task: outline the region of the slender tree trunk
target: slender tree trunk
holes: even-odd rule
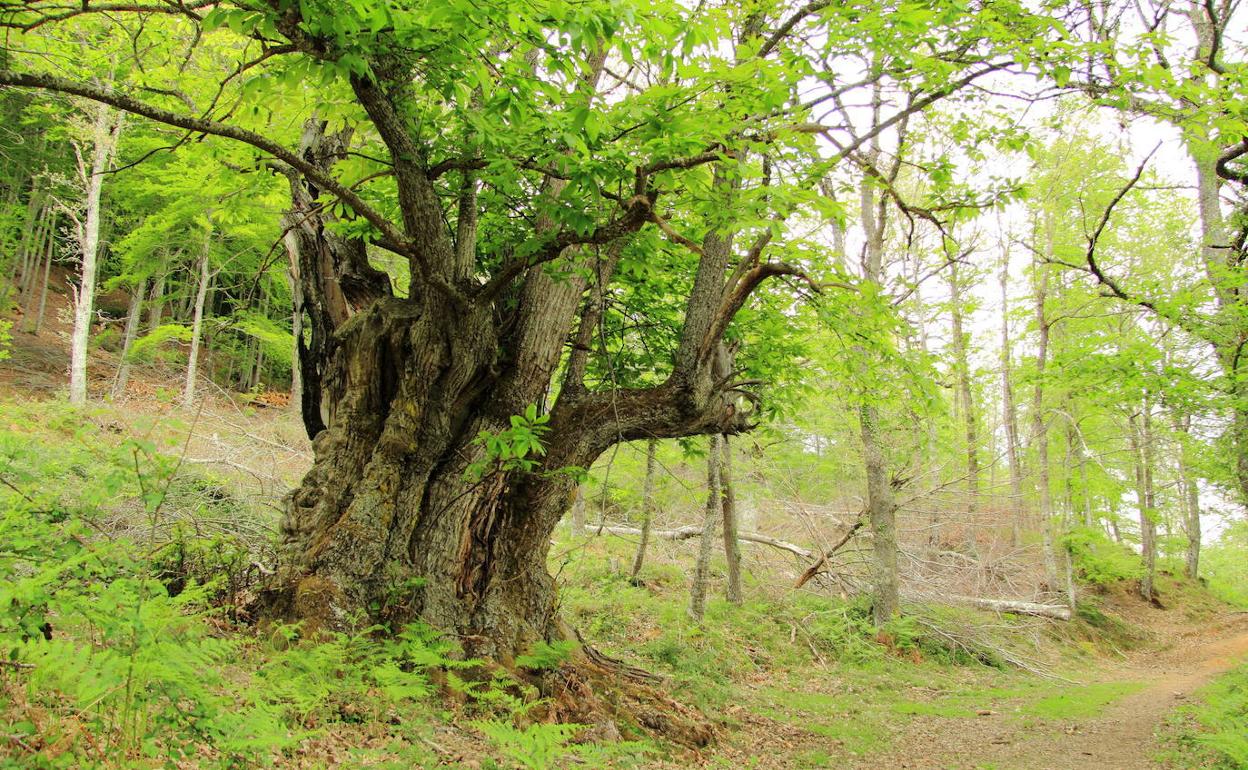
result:
[[[39,267],[45,251],[44,243],[51,231],[51,222],[55,217],[51,206],[43,206],[36,211],[32,232],[25,238],[20,259],[20,267],[19,298],[28,306],[33,306],[32,298],[36,290]]]
[[[1085,447],[1081,445],[1079,455],[1079,468],[1082,491],[1082,497],[1084,524],[1086,528],[1093,528],[1095,523],[1091,490],[1089,485],[1088,468],[1088,455]]]
[[[1002,266],[999,279],[1002,299],[1000,366],[1002,395],[1002,420],[1006,436],[1006,451],[1010,485],[1011,536],[1013,546],[1017,547],[1021,539],[1023,507],[1022,476],[1017,410],[1012,373],[1012,349],[1009,319],[1009,252],[1003,248]]]
[[[1184,479],[1183,485],[1186,498],[1185,510],[1186,514],[1186,522],[1185,531],[1187,538],[1187,546],[1185,552],[1185,575],[1194,581],[1200,577],[1199,565],[1202,542],[1202,526],[1200,516],[1200,505],[1198,480],[1191,472],[1190,468],[1184,462],[1180,469]]]
[[[1233,464],[1241,505],[1248,507],[1248,368],[1242,354],[1243,335],[1248,331],[1245,310],[1248,305],[1248,293],[1242,279],[1243,267],[1237,263],[1221,206],[1220,193],[1222,182],[1216,171],[1217,157],[1222,148],[1216,144],[1192,136],[1187,138],[1186,147],[1196,169],[1197,201],[1201,227],[1201,254],[1210,283],[1215,287],[1215,293],[1221,314],[1229,317],[1239,333],[1227,335],[1230,344],[1215,344],[1215,351],[1229,386],[1232,416],[1231,435],[1235,455]],[[1212,31],[1198,25],[1197,32],[1204,39],[1201,45],[1207,49]]]
[[[50,281],[50,273],[53,261],[55,241],[51,226],[47,233],[43,267],[42,281],[39,288],[38,302],[33,314],[33,322],[27,330],[36,335],[40,332],[45,314]],[[35,265],[39,264],[36,256]],[[28,322],[32,319],[28,314]]]
[[[639,580],[640,573],[646,556],[653,522],[655,490],[657,474],[657,439],[651,439],[647,442],[646,465],[646,470],[643,488],[642,511],[642,522],[640,538],[629,578],[635,583]]]
[[[1180,434],[1180,445],[1178,449],[1178,468],[1183,498],[1184,530],[1187,540],[1185,552],[1185,574],[1189,579],[1196,580],[1199,576],[1199,561],[1202,542],[1202,526],[1200,516],[1200,501],[1199,480],[1193,471],[1189,457],[1190,427],[1190,416],[1184,415],[1174,421]]]
[[[1157,524],[1158,512],[1156,501],[1154,478],[1155,457],[1151,410],[1151,403],[1146,395],[1141,422],[1141,431],[1145,500],[1145,514],[1141,522],[1143,529],[1142,548],[1144,552],[1147,586],[1141,589],[1146,598],[1150,599],[1154,596],[1155,569],[1157,553]]]
[[[209,270],[212,233],[210,230],[206,235],[202,254],[199,261],[199,278],[195,301],[190,352],[188,360],[182,403],[184,408],[191,409],[194,404],[196,380],[198,375],[198,361],[202,334],[204,309],[211,275]]]
[[[95,296],[100,219],[100,205],[104,173],[110,165],[124,121],[123,117],[108,105],[96,104],[92,138],[93,149],[90,169],[80,163],[81,174],[86,190],[86,203],[80,238],[81,254],[81,269],[71,342],[71,358],[69,400],[74,405],[84,405],[87,399],[87,356],[91,321]]]
[[[871,393],[857,392],[858,414],[867,490],[867,515],[873,541],[873,618],[877,627],[886,624],[896,616],[900,606],[895,504],[879,429],[879,414]],[[860,212],[866,236],[863,265],[863,279],[883,288],[884,248],[888,206],[888,200],[871,181],[865,179],[860,187]],[[900,169],[900,151],[904,144],[905,126],[900,129],[897,154],[888,173],[894,181]],[[873,140],[868,151],[872,162],[877,164],[881,155],[878,140]],[[878,86],[873,93],[873,113],[878,120],[882,96]]]
[[[1130,417],[1131,432],[1130,436],[1134,459],[1137,503],[1141,536],[1141,557],[1144,568],[1144,574],[1140,581],[1140,595],[1147,601],[1154,599],[1154,581],[1156,550],[1156,524],[1152,478],[1151,418],[1147,415],[1151,408],[1146,399],[1140,417]]]
[[[292,336],[290,398],[291,409],[300,410],[302,401],[302,385],[300,351],[304,344],[303,336],[303,316],[302,281],[299,275],[299,264],[296,239],[292,232],[287,232],[283,239],[288,253],[288,269],[286,274],[292,298]]]
[[[298,411],[302,398],[302,380],[299,359],[299,350],[302,339],[302,319],[297,313],[294,317],[293,328],[294,333],[292,347],[291,360],[290,397],[290,408]]]
[[[1032,399],[1032,443],[1034,448],[1036,488],[1044,554],[1046,579],[1051,590],[1057,591],[1060,584],[1050,485],[1048,423],[1045,412],[1044,377],[1047,361],[1051,323],[1047,317],[1046,308],[1049,280],[1048,268],[1044,263],[1037,261],[1034,266],[1036,273],[1035,302],[1034,309],[1037,328],[1037,347],[1035,357],[1036,376]],[[1052,251],[1054,238],[1053,223],[1050,216],[1046,229],[1046,249]]]
[[[20,278],[24,287],[28,279],[32,261],[32,255],[36,255],[34,261],[37,261],[37,254],[41,252],[37,245],[31,242],[42,223],[44,216],[44,200],[42,186],[42,175],[37,174],[33,179],[25,217],[23,221],[22,235],[17,256],[13,264],[14,278]]]
[[[926,321],[926,308],[921,291],[922,287],[922,270],[921,257],[916,253],[911,273],[911,280],[913,284],[912,298],[915,316],[914,324],[917,328],[919,348],[925,358],[931,355],[930,341]],[[936,420],[928,419],[916,422],[916,430],[921,448],[922,468],[932,468],[937,461],[938,453],[938,426]],[[940,550],[941,534],[941,515],[940,506],[932,505],[928,520],[927,548],[933,553]]]
[[[859,406],[859,422],[867,479],[867,512],[872,531],[874,556],[873,595],[873,616],[876,626],[883,626],[896,616],[899,606],[899,594],[898,561],[895,524],[895,506],[892,489],[887,476],[887,468],[878,433],[878,413],[873,404],[864,403]]]
[[[964,328],[963,301],[958,261],[952,259],[948,273],[951,296],[950,308],[952,331],[952,344],[957,375],[959,401],[963,418],[966,446],[967,492],[968,496],[967,513],[972,514],[976,511],[980,484],[978,454],[977,410],[973,395],[969,360],[968,341],[969,335]],[[973,520],[968,520],[968,541],[973,547],[975,542],[975,525]]]
[[[265,360],[263,347],[257,342],[256,347],[256,354],[248,386],[248,390],[254,392],[258,390],[260,386],[262,378],[262,373]]]
[[[578,537],[584,535],[586,528],[586,498],[584,484],[578,484],[575,489],[571,509],[570,523],[572,537]]]
[[[152,287],[149,302],[147,329],[149,333],[155,330],[161,325],[166,298],[165,291],[167,276],[163,271],[156,279]]]
[[[137,337],[141,322],[142,308],[142,302],[147,290],[147,280],[145,277],[140,283],[132,288],[131,298],[120,356],[120,363],[112,389],[112,397],[116,399],[124,396],[127,387],[130,368],[130,352]]]
[[[741,582],[741,559],[736,510],[736,500],[733,477],[731,447],[728,437],[724,435],[721,441],[723,456],[721,475],[724,549],[727,563],[727,574],[726,597],[729,602],[739,606],[743,600]]]
[[[1067,393],[1064,399],[1064,409],[1066,413],[1065,426],[1065,454],[1063,462],[1064,491],[1065,495],[1062,517],[1067,527],[1072,520],[1076,512],[1075,499],[1075,479],[1074,472],[1079,454],[1077,428],[1075,418],[1074,407]]]
[[[704,614],[711,555],[715,530],[720,522],[723,502],[721,486],[721,436],[717,434],[710,437],[710,444],[707,461],[708,476],[707,491],[707,501],[697,560],[693,577],[691,582],[689,614],[698,624],[702,621]]]

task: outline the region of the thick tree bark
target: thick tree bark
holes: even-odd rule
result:
[[[723,525],[723,540],[727,567],[726,598],[730,603],[740,605],[743,600],[741,582],[741,558],[736,511],[736,500],[733,477],[731,447],[727,436],[723,436],[721,441],[723,458],[721,468],[722,507]]]
[[[289,255],[292,278],[296,283],[294,310],[300,332],[296,337],[297,354],[294,366],[299,371],[301,411],[307,435],[314,439],[326,426],[326,406],[323,402],[323,379],[333,352],[335,331],[359,310],[375,300],[392,294],[389,277],[369,264],[366,246],[362,240],[341,237],[328,229],[333,219],[318,199],[321,190],[290,169],[282,167],[290,183],[292,206],[283,219],[284,241]],[[326,135],[326,122],[313,118],[305,124],[298,151],[302,158],[327,174],[344,152],[351,136],[350,130]],[[306,344],[302,332],[306,324],[310,333]]]
[[[642,525],[640,529],[640,537],[630,573],[630,578],[634,583],[638,581],[647,552],[654,515],[654,506],[655,488],[657,473],[657,452],[658,440],[652,439],[647,442],[646,463],[646,469],[643,487],[642,512]]]
[[[147,290],[147,280],[145,277],[140,283],[132,288],[131,298],[120,356],[120,362],[112,388],[111,395],[114,399],[122,397],[126,391],[131,363],[130,358],[130,352],[137,337],[141,321],[142,303]]]
[[[707,461],[708,480],[707,485],[707,500],[703,525],[700,534],[699,549],[694,572],[690,586],[689,614],[699,624],[703,620],[714,532],[721,521],[723,506],[721,471],[722,449],[722,437],[714,434],[710,439]]]
[[[80,249],[81,267],[71,343],[71,356],[69,398],[72,404],[81,405],[87,402],[87,357],[90,327],[95,296],[100,217],[100,205],[104,173],[110,166],[124,121],[122,115],[112,108],[103,104],[96,104],[91,138],[92,156],[89,170],[80,156],[80,173],[85,191],[85,210],[80,231]]]
[[[646,389],[561,396],[551,411],[545,458],[533,473],[498,465],[474,437],[507,429],[511,416],[540,401],[549,384],[580,293],[573,293],[559,310],[564,319],[533,323],[550,337],[541,366],[529,356],[515,355],[533,364],[522,377],[497,370],[500,328],[490,307],[475,306],[453,313],[438,293],[428,292],[409,299],[385,298],[354,314],[335,332],[323,380],[326,427],[314,439],[315,465],[293,495],[282,527],[286,543],[282,571],[266,596],[272,610],[316,624],[340,626],[352,609],[366,608],[377,618],[421,618],[436,627],[457,633],[477,654],[505,659],[536,641],[556,634],[554,585],[544,565],[551,534],[572,498],[575,476],[560,469],[587,466],[615,441],[739,431],[741,419],[722,397],[699,403],[688,389],[669,383]],[[549,313],[552,302],[535,305]]]
[[[598,297],[623,239],[650,219],[654,199],[645,191],[627,202],[591,246],[558,245],[567,234],[539,215],[534,236],[547,250],[541,264],[508,263],[483,284],[461,273],[471,239],[461,232],[464,251],[458,254],[421,150],[387,92],[375,83],[356,79],[351,85],[390,152],[403,229],[372,220],[390,245],[408,256],[412,279],[409,298],[393,297],[387,278],[369,267],[363,243],[335,237],[311,179],[330,180],[326,172],[346,147],[344,135],[324,136],[324,123],[308,123],[297,162],[282,170],[291,180],[293,205],[286,224],[294,234],[311,342],[301,354],[304,424],[313,440],[315,463],[287,505],[281,566],[262,598],[270,613],[302,618],[306,629],[345,625],[354,610],[393,622],[417,618],[460,638],[467,654],[506,663],[539,639],[564,638],[567,631],[556,615],[555,585],[545,566],[551,535],[570,503],[577,474],[616,442],[738,432],[749,427],[748,414],[738,409],[734,372],[720,370],[716,354],[724,329],[757,284],[776,271],[770,265],[746,263],[732,275],[731,231],[708,230],[667,381],[648,387],[586,387],[584,358],[574,346],[557,399],[545,409],[567,341],[594,332],[592,301],[575,336],[574,323],[593,276]],[[545,452],[530,469],[492,457],[478,436],[503,433],[530,406],[549,418],[542,438]],[[548,176],[539,194],[556,200],[567,182]]]

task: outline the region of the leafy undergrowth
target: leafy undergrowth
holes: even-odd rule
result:
[[[271,515],[233,495],[228,484],[179,463],[179,447],[132,436],[106,411],[80,413],[56,405],[4,402],[0,419],[0,767],[480,767],[683,767],[692,758],[627,726],[547,725],[537,691],[502,672],[485,681],[469,677],[455,647],[418,624],[395,630],[368,626],[313,642],[300,639],[298,626],[246,626],[245,609],[272,544],[233,524]],[[1127,641],[1129,625],[1093,604],[1057,638],[1052,624],[945,607],[909,606],[907,617],[877,632],[865,602],[751,584],[746,605],[711,600],[702,625],[688,618],[685,571],[656,557],[635,586],[618,568],[631,557],[632,543],[613,538],[557,542],[550,567],[559,575],[563,616],[602,651],[659,674],[676,700],[699,707],[718,724],[718,742],[704,760],[719,767],[835,767],[885,749],[911,720],[956,720],[1003,712],[1020,722],[1093,714],[1131,690],[1130,686],[1074,686],[1033,672],[1059,672]],[[563,645],[542,645],[516,662],[527,669],[557,668],[569,652]],[[144,434],[167,435],[153,425]]]
[[[909,616],[876,633],[866,602],[840,601],[821,595],[754,587],[754,599],[737,608],[722,600],[709,602],[706,622],[700,626],[688,618],[684,572],[664,562],[645,567],[638,586],[612,565],[627,564],[632,544],[620,539],[560,542],[552,569],[561,575],[564,616],[605,651],[666,675],[678,699],[694,703],[721,720],[723,743],[715,759],[725,766],[796,767],[841,767],[851,759],[887,749],[913,719],[972,720],[987,714],[1005,714],[1021,727],[1038,721],[1062,721],[1094,716],[1142,686],[1130,683],[1073,683],[1099,657],[1146,640],[1108,607],[1070,624],[1053,624],[950,607],[908,606]]]
[[[360,624],[354,632],[301,640],[298,626],[240,626],[237,616],[256,580],[254,544],[221,535],[210,523],[258,514],[225,494],[215,480],[180,469],[176,448],[119,435],[106,412],[87,414],[57,406],[7,402],[0,428],[0,767],[42,768],[243,767],[426,767],[463,765],[545,768],[572,754],[597,765],[632,766],[652,748],[634,740],[602,746],[576,742],[582,726],[541,724],[528,717],[542,703],[533,689],[502,673],[487,680],[457,674],[480,663],[462,660],[455,646],[417,623],[398,630]],[[536,668],[557,664],[561,649],[538,649],[520,663]]]
[[[1212,768],[1226,770],[1248,767],[1248,665],[1244,665],[1219,678],[1198,693],[1194,702],[1178,710],[1167,726],[1165,737],[1167,749],[1165,758],[1171,766],[1183,768]]]

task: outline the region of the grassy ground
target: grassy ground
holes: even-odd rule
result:
[[[1225,770],[1248,767],[1248,665],[1243,665],[1197,692],[1194,702],[1177,710],[1167,724],[1165,735],[1166,750],[1162,758],[1176,768],[1214,768]]]
[[[189,463],[211,451],[228,457],[260,449],[295,458],[300,451],[282,417],[228,413],[159,418],[109,406],[79,413],[54,403],[5,400],[0,409],[0,767],[405,767],[741,767],[780,768],[898,766],[933,737],[945,741],[988,723],[1022,734],[1096,719],[1145,687],[1129,675],[1095,677],[1115,656],[1156,643],[1137,630],[1126,588],[1090,600],[1075,623],[1057,625],[945,607],[909,606],[908,617],[877,633],[862,602],[789,589],[765,575],[751,576],[744,606],[711,600],[704,624],[694,624],[686,614],[685,555],[658,546],[635,586],[622,573],[634,547],[627,539],[560,535],[550,554],[566,619],[600,650],[663,676],[662,690],[704,712],[716,727],[716,744],[698,753],[663,743],[626,723],[578,728],[545,723],[526,677],[470,681],[450,647],[416,626],[394,639],[364,629],[313,644],[297,641],[298,629],[249,626],[243,611],[270,553],[275,496],[256,494],[257,479],[227,463]],[[1201,761],[1220,746],[1216,737],[1243,716],[1243,671],[1176,720],[1170,762]],[[1190,583],[1167,577],[1160,584],[1175,623],[1206,622],[1226,609]],[[560,666],[565,649],[535,649],[530,671]]]

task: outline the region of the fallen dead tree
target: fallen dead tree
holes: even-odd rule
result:
[[[988,611],[1019,614],[1069,621],[1072,617],[1071,609],[1065,605],[1046,604],[1017,600],[994,599],[960,595],[934,595],[902,591],[902,597],[909,601],[944,604],[961,604]]]
[[[766,545],[779,549],[787,551],[802,558],[809,559],[816,559],[817,553],[792,543],[757,533],[747,532],[738,532],[738,540]],[[651,530],[650,536],[675,541],[697,538],[701,535],[701,527],[688,526],[664,530]],[[613,534],[622,535],[641,535],[641,530],[637,528],[617,526],[604,526],[601,531]]]
[[[860,517],[838,542],[825,552],[814,551],[790,542],[753,532],[738,532],[738,540],[756,543],[786,551],[800,558],[815,561],[799,578],[795,586],[799,588],[820,572],[830,558],[854,536],[865,523]],[[650,531],[651,536],[674,541],[686,540],[699,537],[702,531],[700,527],[690,525],[671,529]],[[641,535],[641,530],[637,528],[618,526],[600,527],[603,532],[620,535]]]
[[[1073,617],[1069,606],[1044,604],[1024,601],[991,599],[952,595],[943,597],[944,601],[968,605],[985,610],[1030,615],[1068,621]]]
[[[816,561],[796,580],[795,588],[800,588],[823,569],[829,559],[855,535],[865,522],[860,518],[830,549],[822,554],[792,543],[758,533],[740,532],[737,537],[742,541],[758,543],[786,551],[804,559]],[[1070,608],[1064,605],[1053,605],[1015,600],[1005,600],[953,595],[940,597],[939,601],[968,605],[984,610],[1028,615],[1068,621],[1073,617]],[[651,530],[650,536],[673,541],[683,541],[701,536],[701,527],[689,525],[671,529]],[[613,534],[639,536],[642,531],[638,528],[619,526],[604,526],[601,531]],[[933,598],[908,595],[907,600],[927,600]]]

